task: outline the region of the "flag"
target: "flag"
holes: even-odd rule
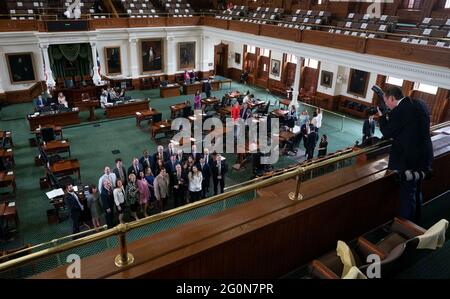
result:
[[[97,64],[98,70],[98,74],[101,79],[101,67],[100,58],[97,50],[96,49]]]
[[[41,52],[43,60],[43,70],[45,78],[46,83],[47,82],[48,78],[46,70],[46,66],[44,54],[42,49],[41,48]]]

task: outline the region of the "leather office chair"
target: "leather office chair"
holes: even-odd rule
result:
[[[373,231],[357,239],[357,243],[351,250],[355,259],[356,266],[365,274],[370,264],[366,263],[368,255],[373,254],[380,256],[380,263],[381,277],[385,278],[392,274],[397,268],[401,268],[407,259],[415,250],[419,242],[417,237],[425,232],[425,230],[411,222],[400,218],[396,218],[390,223],[375,230],[383,230],[387,235],[374,244],[366,239],[367,236],[374,233]],[[313,278],[326,279],[339,279],[342,273],[343,265],[339,256],[337,256],[336,251],[332,251],[317,259],[313,260],[309,266],[310,274]]]
[[[56,139],[56,136],[53,128],[49,127],[47,128],[43,128],[41,129],[42,141],[47,142],[52,141]]]

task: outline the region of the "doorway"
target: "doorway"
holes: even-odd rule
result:
[[[227,67],[228,61],[228,45],[223,43],[220,44],[215,46],[214,49],[214,59],[215,63],[214,68],[216,76],[217,75],[223,76],[227,76],[227,72],[228,66]]]

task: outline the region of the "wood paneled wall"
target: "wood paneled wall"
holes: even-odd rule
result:
[[[46,85],[44,81],[40,82],[38,82],[28,89],[17,91],[11,91],[5,92],[5,98],[4,103],[7,104],[12,104],[28,102],[32,101],[32,99],[36,98],[40,94],[46,89]]]

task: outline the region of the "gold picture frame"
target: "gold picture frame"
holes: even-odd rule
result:
[[[141,74],[161,73],[163,70],[164,44],[162,39],[147,39],[140,41],[140,46],[141,68]]]
[[[190,70],[195,69],[196,55],[196,43],[195,41],[193,42],[182,42],[178,43],[178,70]]]
[[[6,62],[7,62],[9,76],[11,84],[18,84],[33,83],[37,81],[36,70],[35,72],[34,53],[32,52],[23,52],[21,53],[5,53]]]
[[[121,51],[120,46],[116,46],[114,47],[106,47],[104,48],[105,60],[106,74],[109,75],[118,75],[122,74],[121,63]]]

